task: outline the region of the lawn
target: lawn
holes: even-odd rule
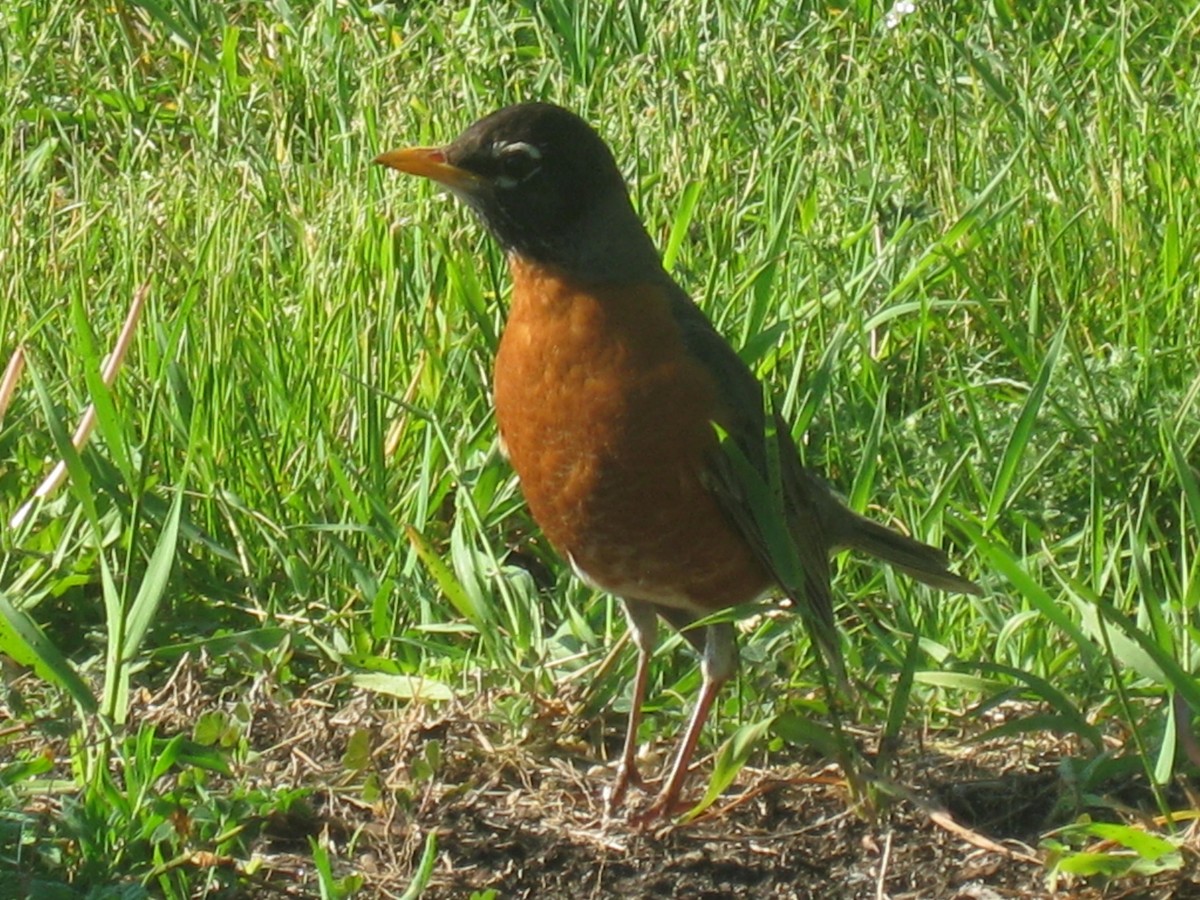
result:
[[[1198,878],[1191,775],[1200,764],[1194,611],[1200,590],[1200,7],[1172,0],[813,4],[746,0],[482,3],[146,0],[7,0],[0,20],[0,362],[14,378],[0,382],[0,892],[2,897],[428,896],[935,897],[1188,891]],[[717,701],[687,793],[707,806],[688,822],[642,831],[604,813],[635,664],[619,602],[580,583],[539,535],[497,442],[490,400],[491,363],[506,314],[506,261],[460,203],[370,163],[383,149],[447,141],[484,113],[529,98],[558,102],[586,117],[609,143],[665,264],[775,394],[806,459],[858,510],[944,548],[984,596],[944,595],[847,555],[836,560],[834,586],[854,700],[832,711],[803,621],[768,604],[738,612],[742,670]],[[701,680],[687,642],[663,636],[642,731],[649,773],[665,766]],[[830,759],[837,721],[871,765],[853,785]]]

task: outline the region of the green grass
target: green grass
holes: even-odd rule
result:
[[[32,673],[10,688],[7,706],[18,724],[1,769],[0,872],[80,892],[124,882],[182,898],[240,877],[169,864],[199,849],[245,858],[257,828],[230,829],[230,807],[268,804],[247,786],[208,795],[207,780],[245,763],[244,734],[139,729],[136,691],[159,689],[184,653],[208,653],[211,692],[244,699],[259,677],[294,695],[335,676],[389,675],[400,693],[510,691],[548,696],[624,631],[617,603],[574,582],[534,529],[496,444],[488,397],[490,363],[504,315],[504,262],[466,213],[424,186],[370,167],[373,155],[392,146],[447,140],[477,116],[516,99],[553,99],[584,114],[612,144],[641,213],[681,280],[775,390],[803,436],[803,453],[857,506],[951,547],[961,570],[986,586],[985,598],[944,597],[857,562],[841,562],[836,581],[852,674],[870,687],[854,717],[868,727],[896,726],[888,691],[912,675],[904,722],[954,725],[959,715],[1013,698],[1033,700],[1039,715],[1007,727],[1077,732],[1085,761],[1103,758],[1102,734],[1126,736],[1126,751],[1161,785],[1175,776],[1171,694],[1200,709],[1192,610],[1200,599],[1200,305],[1194,261],[1200,254],[1200,14],[1187,3],[1161,2],[924,5],[889,29],[881,6],[738,2],[437,5],[298,2],[104,4],[11,0],[0,20],[0,363],[22,345],[29,363],[0,427],[0,511],[6,524],[59,458],[68,458],[69,482],[17,528],[0,527],[0,649]],[[818,682],[798,619],[767,619],[745,637],[741,683],[721,698],[711,745],[769,716],[816,717],[799,702]],[[699,678],[692,657],[663,651],[644,736],[677,734]],[[111,391],[97,374],[141,285],[148,297],[134,343]],[[624,699],[633,661],[627,656],[589,687],[585,713]],[[30,736],[52,726],[71,737],[71,765],[48,767]],[[97,436],[76,455],[68,437],[89,401],[97,404]],[[166,827],[171,806],[213,810],[187,831]],[[323,891],[350,891],[326,854],[317,849]],[[62,813],[45,821],[27,813],[29,798],[50,792]],[[517,700],[493,725],[521,732],[528,713]],[[758,750],[786,752],[789,732],[777,731]]]

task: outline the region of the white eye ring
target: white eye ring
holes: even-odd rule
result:
[[[492,150],[494,156],[498,157],[517,153],[521,153],[534,160],[541,160],[542,156],[541,150],[536,146],[526,142],[520,141],[515,142],[501,143],[494,144]]]
[[[504,189],[511,189],[529,178],[540,168],[537,164],[542,158],[542,151],[537,146],[521,141],[512,142],[498,142],[492,145],[491,151],[493,158],[498,159],[522,156],[534,164],[520,177],[505,173],[497,175],[494,180],[497,186]]]

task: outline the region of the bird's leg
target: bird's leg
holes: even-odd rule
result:
[[[729,622],[707,626],[702,663],[703,683],[687,729],[668,779],[652,806],[637,818],[642,823],[659,816],[670,816],[675,812],[698,740],[711,708],[721,688],[735,674],[737,663],[737,653],[733,627]]]
[[[641,786],[642,780],[636,764],[637,734],[639,728],[650,663],[657,639],[658,621],[653,607],[636,601],[625,600],[623,604],[638,654],[635,678],[625,740],[621,759],[615,780],[610,789],[606,804],[609,814],[613,813],[622,803],[630,783]]]

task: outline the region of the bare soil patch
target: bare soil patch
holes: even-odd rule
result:
[[[594,748],[555,703],[543,708],[520,743],[502,744],[487,711],[495,698],[478,698],[473,707],[380,714],[377,700],[365,697],[331,717],[329,729],[302,741],[316,759],[323,748],[330,778],[345,768],[337,752],[353,728],[370,729],[379,776],[391,789],[370,809],[359,806],[347,792],[330,790],[315,798],[317,821],[329,835],[358,835],[358,866],[380,897],[398,894],[409,884],[430,831],[436,834],[438,858],[424,898],[458,898],[495,891],[498,898],[862,898],[984,900],[1018,897],[1200,897],[1200,879],[1191,856],[1187,869],[1152,880],[1049,884],[1039,836],[1073,806],[1059,772],[1060,761],[1074,746],[1013,740],[976,744],[959,735],[928,736],[899,753],[893,786],[880,788],[873,812],[852,803],[838,771],[819,762],[780,762],[743,770],[735,786],[704,816],[686,825],[639,829],[604,814],[603,791],[614,773],[593,759]],[[689,785],[691,797],[701,796],[712,762],[702,759]],[[615,749],[624,723],[617,716],[604,734]],[[430,745],[437,745],[437,770],[426,771]],[[630,804],[648,803],[651,797],[632,792]],[[646,765],[648,775],[661,768],[661,760]]]
[[[935,898],[986,900],[1020,897],[1200,897],[1200,876],[1189,848],[1184,870],[1133,882],[1049,884],[1038,838],[1070,804],[1058,772],[1067,744],[1036,746],[1012,741],[973,745],[958,734],[915,741],[897,757],[893,787],[881,787],[873,811],[852,803],[838,771],[815,761],[781,761],[743,770],[735,784],[708,814],[686,825],[639,829],[604,814],[602,792],[613,772],[589,759],[594,746],[558,705],[548,705],[518,740],[489,713],[497,698],[480,697],[470,706],[397,704],[373,695],[327,685],[291,700],[265,686],[239,700],[254,712],[245,736],[253,750],[232,781],[262,788],[311,792],[285,816],[269,812],[258,822],[246,822],[257,864],[196,852],[192,865],[237,868],[243,875],[232,896],[318,897],[309,839],[324,843],[341,875],[356,872],[365,879],[361,896],[398,897],[411,885],[430,832],[436,836],[438,854],[423,897],[570,898]],[[201,713],[219,708],[193,672],[180,671],[159,695],[142,697],[137,713],[165,734],[188,732]],[[712,761],[702,760],[688,787],[692,798],[701,795]],[[650,798],[632,791],[631,804],[647,803]],[[624,723],[610,722],[614,742]]]

